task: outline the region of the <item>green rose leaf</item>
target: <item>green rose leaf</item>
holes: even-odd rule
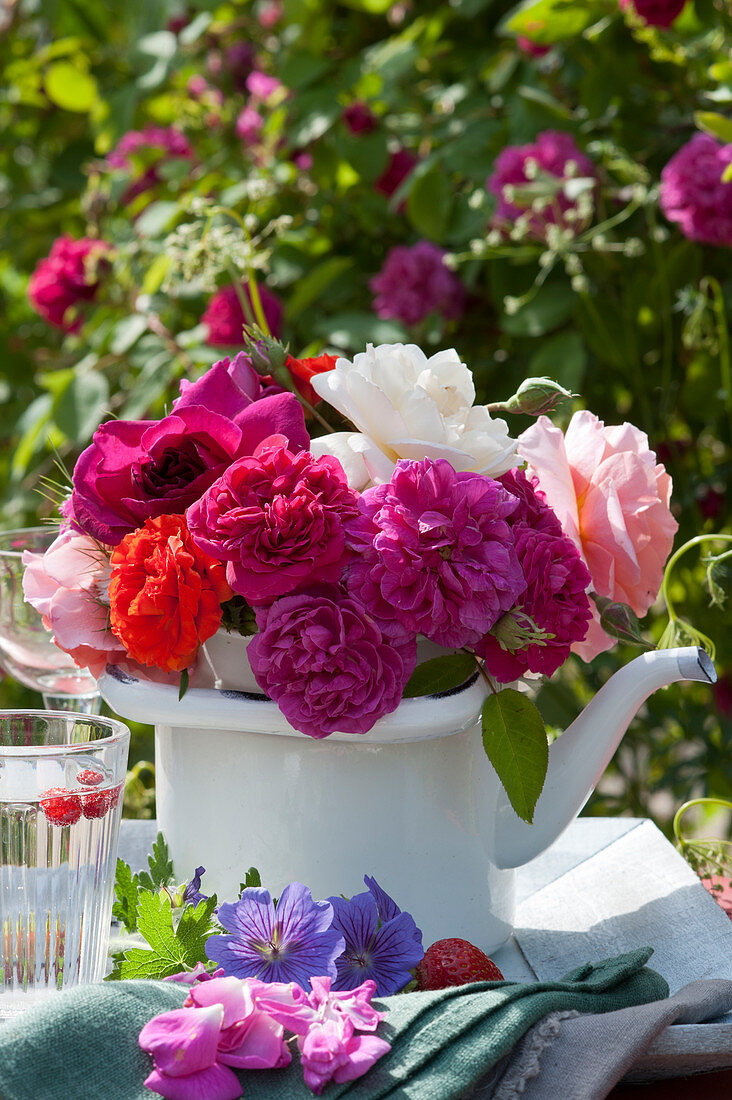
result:
[[[529,823],[533,821],[534,810],[545,781],[548,764],[548,741],[543,719],[533,702],[524,694],[514,689],[504,689],[497,694],[491,694],[485,702],[482,713],[483,744],[487,755],[505,789],[511,804],[518,816]]]
[[[601,17],[603,13],[602,7],[586,0],[524,0],[524,2],[507,15],[498,28],[498,34],[524,35],[537,44],[548,45],[579,35],[594,19]]]
[[[70,111],[86,113],[93,107],[97,99],[97,85],[93,76],[68,61],[58,61],[48,66],[44,75],[44,88],[49,99],[57,106]]]
[[[406,685],[403,694],[403,698],[410,698],[441,693],[460,686],[476,671],[476,660],[471,654],[458,653],[453,655],[444,656],[431,659],[418,665]]]
[[[694,120],[696,124],[700,129],[717,138],[725,144],[732,142],[732,119],[715,112],[695,112],[694,116]]]

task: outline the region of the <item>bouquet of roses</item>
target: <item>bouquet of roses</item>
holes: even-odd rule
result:
[[[677,525],[669,512],[670,479],[634,426],[606,427],[587,411],[577,412],[565,434],[543,415],[517,439],[496,411],[543,414],[569,394],[547,379],[529,379],[505,405],[476,406],[472,375],[453,349],[427,356],[414,345],[371,346],[353,358],[293,359],[279,343],[254,330],[244,352],[218,362],[196,381],[184,380],[169,414],[157,421],[106,421],[74,467],[72,495],[62,504],[63,532],[43,557],[26,559],[25,592],[63,649],[98,676],[107,663],[134,662],[152,676],[179,676],[183,691],[207,640],[222,627],[251,637],[246,652],[256,682],[296,730],[318,739],[336,731],[364,735],[405,697],[449,689],[480,673],[491,685],[483,720],[489,757],[492,726],[535,728],[539,756],[547,754],[544,725],[527,696],[500,687],[526,675],[552,675],[573,651],[587,660],[615,642],[606,629],[628,631],[656,597]],[[442,655],[417,666],[417,638],[430,640]]]

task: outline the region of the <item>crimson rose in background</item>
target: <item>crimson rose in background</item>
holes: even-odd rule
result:
[[[32,306],[48,323],[68,333],[78,332],[82,324],[81,303],[92,301],[96,294],[104,271],[105,261],[112,248],[106,242],[93,238],[75,239],[68,235],[64,235],[55,241],[48,256],[39,262],[29,281],[27,294]]]
[[[632,9],[649,25],[664,28],[670,27],[675,20],[679,16],[686,4],[687,0],[620,0],[620,6],[623,10]]]
[[[229,285],[221,289],[213,296],[201,318],[201,323],[208,326],[208,344],[213,347],[224,347],[241,346],[243,339],[244,326],[250,322],[244,312],[235,285]],[[265,318],[271,334],[277,336],[280,331],[283,312],[283,308],[279,298],[261,283],[258,290]],[[247,283],[243,281],[242,287],[244,293],[251,306],[251,297]]]
[[[723,145],[709,134],[697,133],[677,151],[662,171],[659,204],[666,217],[679,225],[682,233],[689,239],[724,247],[732,247],[732,181],[723,182],[723,174],[732,162],[732,143]]]

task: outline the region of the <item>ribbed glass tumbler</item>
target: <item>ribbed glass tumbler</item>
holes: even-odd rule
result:
[[[95,716],[49,711],[0,712],[0,1019],[15,1015],[57,990],[100,980],[105,972],[122,798],[129,746],[129,729],[120,722]]]

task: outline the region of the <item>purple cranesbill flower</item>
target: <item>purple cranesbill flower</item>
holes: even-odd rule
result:
[[[377,887],[377,891],[357,894],[349,901],[339,897],[328,898],[334,909],[333,928],[343,934],[346,943],[343,953],[336,961],[337,974],[334,984],[335,990],[350,990],[368,980],[375,982],[377,996],[385,996],[399,992],[412,978],[410,971],[423,959],[422,935],[410,914],[400,911],[391,898]],[[397,912],[388,919],[381,918],[378,897],[381,902],[383,912]]]
[[[268,982],[294,982],[306,988],[312,975],[336,976],[335,960],[343,951],[345,942],[340,931],[333,927],[333,908],[330,902],[313,900],[310,890],[300,883],[294,882],[286,886],[276,906],[268,890],[251,887],[243,891],[238,902],[221,904],[216,917],[230,935],[216,935],[209,937],[206,943],[207,956],[219,964],[228,976],[253,977]]]
[[[364,882],[368,889],[375,899],[379,919],[381,923],[391,920],[403,912],[393,899],[380,886],[373,876],[364,875]],[[421,948],[422,942],[422,931],[415,926],[414,932],[415,938]]]
[[[193,877],[187,885],[184,892],[183,901],[184,906],[191,904],[195,906],[208,897],[200,892],[201,882],[201,878],[205,871],[205,867],[201,866],[196,868]]]

